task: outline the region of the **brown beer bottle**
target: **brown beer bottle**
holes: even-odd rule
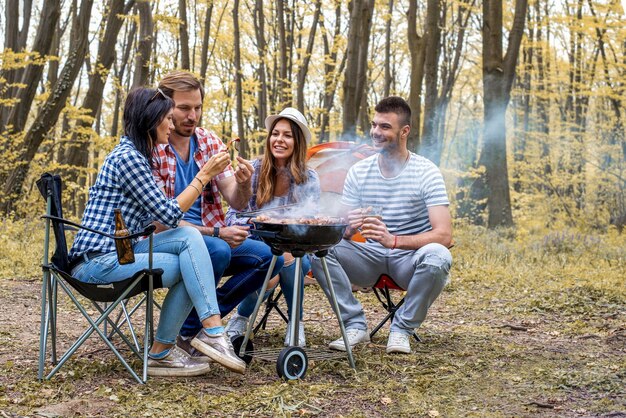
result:
[[[129,264],[135,261],[133,248],[131,239],[124,239],[120,240],[115,240],[117,255],[119,264]],[[117,208],[114,209],[115,223],[115,228],[114,235],[117,237],[129,236],[130,234],[122,217],[121,210]]]

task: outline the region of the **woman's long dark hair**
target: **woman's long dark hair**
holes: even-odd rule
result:
[[[156,128],[163,120],[174,106],[174,101],[165,95],[157,89],[139,87],[130,91],[126,99],[125,104],[123,117],[124,125],[124,133],[142,155],[152,164],[152,150],[156,143]]]

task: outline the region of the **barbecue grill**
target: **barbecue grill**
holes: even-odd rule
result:
[[[296,267],[295,271],[294,284],[295,289],[293,306],[299,306],[302,302],[301,282],[302,258],[308,253],[313,253],[320,258],[323,267],[325,279],[330,291],[330,303],[337,318],[346,349],[350,367],[355,368],[353,356],[348,341],[325,258],[329,249],[340,242],[347,226],[345,223],[327,224],[278,223],[253,220],[254,228],[249,231],[271,247],[273,257],[247,328],[245,336],[240,338],[233,343],[240,357],[249,362],[254,354],[250,340],[255,321],[275,265],[277,258],[285,252],[290,252],[295,258]],[[294,380],[304,377],[308,366],[308,356],[304,349],[297,346],[300,317],[300,309],[292,309],[290,321],[290,344],[279,352],[276,366],[278,375],[287,380]]]

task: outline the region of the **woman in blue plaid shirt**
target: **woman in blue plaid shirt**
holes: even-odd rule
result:
[[[95,184],[89,189],[89,198],[82,222],[84,226],[112,234],[114,230],[114,209],[119,207],[131,233],[139,231],[155,220],[171,228],[154,236],[153,243],[153,267],[163,269],[162,284],[169,289],[162,306],[160,319],[148,362],[148,374],[155,376],[193,376],[205,373],[209,369],[208,358],[229,369],[241,373],[245,372],[245,363],[235,354],[232,346],[224,331],[216,298],[214,274],[207,249],[199,231],[190,227],[177,227],[179,221],[211,179],[230,163],[229,154],[225,152],[214,155],[203,167],[186,189],[175,198],[167,198],[154,181],[151,169],[152,150],[157,143],[167,143],[172,127],[172,113],[174,102],[159,90],[140,88],[130,92],[125,103],[124,116],[125,135],[105,160],[99,172]],[[83,282],[105,284],[122,280],[133,275],[137,271],[148,267],[149,240],[134,242],[135,263],[119,265],[113,240],[81,229],[70,251],[70,257],[75,266],[71,273]],[[190,344],[208,357],[192,357],[174,345],[177,333],[193,306],[197,310],[204,328]]]

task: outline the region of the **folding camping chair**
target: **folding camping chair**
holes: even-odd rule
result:
[[[43,379],[49,337],[51,349],[51,363],[55,366],[45,378],[50,379],[89,337],[95,331],[139,384],[147,381],[147,360],[149,347],[153,336],[153,289],[162,287],[162,269],[152,269],[152,240],[155,227],[151,225],[142,231],[125,238],[150,237],[149,268],[137,271],[133,276],[117,282],[104,285],[84,283],[71,276],[65,231],[77,228],[87,230],[114,239],[122,239],[72,222],[63,218],[61,202],[62,186],[61,177],[45,173],[37,182],[37,186],[46,202],[44,251],[42,264],[43,276],[42,287],[40,341],[38,379]],[[89,323],[88,327],[63,355],[57,360],[57,291],[59,285]],[[120,330],[119,325],[108,316],[115,310],[122,305],[125,300],[145,292],[145,323],[143,343],[143,350],[136,346],[138,341],[133,326],[128,326],[131,337],[135,344]],[[142,361],[143,368],[141,379],[106,335],[106,331],[101,330],[106,324],[110,325],[113,333],[117,334],[136,356]],[[74,293],[75,291],[91,302],[100,315],[93,319]],[[49,260],[50,230],[52,226],[56,248],[51,260]],[[106,304],[103,308],[98,302]],[[129,321],[128,315],[125,322]]]
[[[392,299],[390,290],[406,291],[402,288],[388,275],[382,273],[372,288],[375,295],[380,302],[387,313],[387,314],[375,328],[370,333],[370,338],[373,338],[374,336],[386,322],[393,319],[397,310],[403,305],[405,300],[404,295],[400,300],[396,302]],[[420,338],[414,330],[412,335],[413,335],[417,342],[421,342]]]

